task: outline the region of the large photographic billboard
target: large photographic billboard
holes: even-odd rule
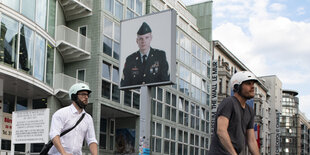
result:
[[[135,18],[121,21],[121,42],[120,65],[119,75],[120,75],[119,85],[120,89],[137,88],[143,85],[150,86],[167,85],[175,83],[176,77],[175,78],[176,64],[176,11],[172,9]]]

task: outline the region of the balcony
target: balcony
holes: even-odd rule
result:
[[[0,64],[0,80],[4,82],[3,83],[2,87],[3,87],[2,93],[5,92],[11,94],[18,94],[18,96],[26,98],[31,98],[36,99],[47,98],[47,97],[52,95],[53,93],[53,88],[50,86],[30,75],[20,70],[17,70],[13,68],[8,66],[9,65]],[[2,110],[1,107],[0,110]]]
[[[65,63],[73,62],[76,61],[80,61],[90,59],[91,44],[91,40],[88,38],[69,28],[63,25],[57,26],[56,46],[61,53],[63,57]]]
[[[68,93],[71,86],[76,83],[86,83],[88,86],[88,83],[79,80],[75,78],[62,73],[57,73],[55,76],[54,93],[55,96],[60,100],[63,105],[69,105],[71,102],[69,98],[69,94]]]
[[[92,15],[92,0],[61,0],[59,1],[63,9],[66,20],[67,21],[69,21],[85,17]]]

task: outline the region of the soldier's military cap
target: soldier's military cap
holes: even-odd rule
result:
[[[139,29],[137,33],[138,35],[142,35],[152,32],[151,28],[149,26],[146,22],[143,22],[143,23]]]

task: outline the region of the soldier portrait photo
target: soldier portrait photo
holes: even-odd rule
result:
[[[167,61],[166,52],[162,50],[151,47],[151,43],[153,38],[152,30],[148,23],[143,22],[137,32],[136,41],[138,47],[137,51],[133,51],[126,59],[123,67],[123,73],[121,79],[120,86],[122,87],[138,85],[142,85],[152,83],[158,83],[163,82],[171,80],[170,79],[169,65]]]

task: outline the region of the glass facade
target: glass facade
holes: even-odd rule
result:
[[[47,0],[30,0],[32,1],[24,0],[2,0],[2,3],[14,10],[20,13],[29,19],[33,21],[41,27],[41,28],[46,29],[47,13]],[[52,3],[50,9],[51,8],[54,7],[53,10],[56,7],[52,5],[53,4],[55,4],[55,0],[54,2],[50,2]]]
[[[177,60],[181,63],[178,63],[178,89],[183,93],[193,98],[199,102],[205,104],[209,106],[210,96],[210,86],[211,82],[210,77],[211,77],[210,66],[211,54],[197,44],[194,40],[190,40],[188,36],[183,33],[182,31],[178,31],[177,48],[178,49],[177,56]]]
[[[54,49],[50,44],[46,49],[46,40],[33,30],[26,26],[22,23],[18,22],[11,18],[3,14],[1,16],[1,23],[0,58],[0,62],[5,64],[16,69],[18,64],[18,70],[21,70],[43,82],[45,82],[52,86],[53,73]]]
[[[284,90],[282,94],[282,113],[280,117],[280,122],[281,136],[280,134],[281,140],[281,145],[280,143],[281,149],[281,154],[286,155],[290,155],[297,154],[298,143],[297,136],[298,138],[298,134],[297,132],[299,124],[298,117],[298,107],[299,103],[298,102],[298,98],[296,97],[297,93],[293,91],[288,91]]]

